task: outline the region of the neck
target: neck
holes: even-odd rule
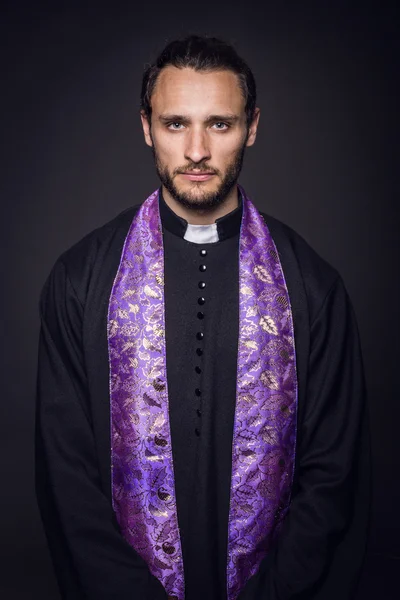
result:
[[[222,217],[236,209],[239,205],[238,196],[238,189],[236,184],[231,191],[226,197],[222,203],[213,209],[205,208],[207,209],[195,208],[191,209],[183,206],[173,198],[167,189],[162,185],[162,192],[164,200],[171,210],[180,217],[184,219],[191,225],[208,225],[214,223],[217,219]]]

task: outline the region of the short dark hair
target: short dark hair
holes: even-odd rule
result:
[[[151,97],[161,70],[168,66],[173,66],[179,68],[191,68],[197,71],[204,71],[208,72],[226,69],[232,71],[238,76],[239,84],[245,99],[245,109],[248,127],[253,119],[256,103],[256,83],[252,72],[247,64],[237,53],[233,46],[222,40],[214,37],[191,35],[183,39],[175,40],[169,43],[160,54],[154,63],[147,67],[143,76],[141,95],[141,108],[149,120],[151,120]]]

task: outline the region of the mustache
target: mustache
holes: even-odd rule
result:
[[[196,170],[196,174],[207,173],[212,173],[220,175],[219,170],[209,166],[205,164],[198,164],[194,163],[189,165],[175,168],[173,174],[175,175],[177,174],[188,173]]]

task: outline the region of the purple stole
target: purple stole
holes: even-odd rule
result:
[[[164,254],[157,190],[139,207],[127,235],[110,297],[108,319],[108,341],[110,372],[112,502],[123,536],[147,563],[151,573],[161,581],[168,595],[184,600],[185,594],[183,562],[177,513],[171,440],[166,365],[164,295]],[[297,412],[297,382],[294,332],[289,296],[276,247],[262,216],[239,185],[243,200],[239,255],[239,328],[236,401],[232,448],[232,465],[228,530],[227,599],[235,600],[249,578],[256,573],[263,558],[267,555],[289,509],[294,470]]]

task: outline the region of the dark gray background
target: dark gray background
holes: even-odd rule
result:
[[[253,69],[258,85],[261,120],[256,145],[247,152],[241,182],[258,207],[291,225],[342,274],[358,318],[366,371],[373,447],[374,493],[370,545],[359,597],[390,599],[400,596],[397,571],[400,566],[399,403],[398,391],[399,349],[398,137],[400,132],[398,117],[399,20],[393,3],[265,2],[262,8],[249,0],[236,6],[232,3],[144,3],[144,7],[127,8],[112,1],[107,9],[60,3],[3,3],[1,23],[2,139],[2,261],[4,285],[2,295],[3,333],[1,424],[1,566],[0,591],[2,599],[58,599],[33,490],[33,427],[39,290],[59,253],[128,206],[143,201],[158,185],[149,148],[144,144],[138,113],[140,86],[144,66],[171,39],[187,33],[210,33],[232,41]]]

